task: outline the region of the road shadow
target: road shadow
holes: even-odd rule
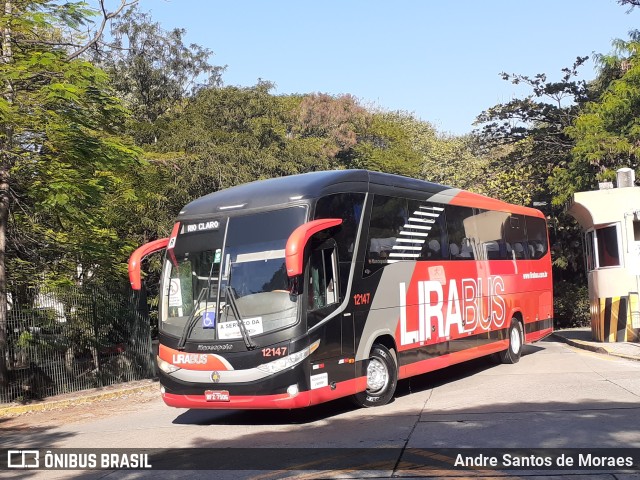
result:
[[[307,424],[337,416],[357,408],[347,397],[323,404],[303,409],[289,410],[203,410],[193,409],[186,411],[174,419],[173,424],[184,425],[282,425]]]
[[[39,448],[44,445],[48,448],[55,448],[58,443],[74,436],[74,434],[67,432],[57,432],[51,431],[57,427],[51,426],[34,426],[18,419],[6,418],[8,419],[0,419],[0,447],[10,449],[21,448],[19,449]]]
[[[461,448],[537,448],[552,444],[561,448],[640,448],[640,432],[631,420],[640,416],[640,404],[631,402],[616,402],[591,399],[576,402],[531,401],[503,404],[488,403],[484,406],[474,405],[472,409],[463,408],[432,411],[422,408],[422,402],[411,411],[397,411],[384,407],[358,410],[355,415],[342,415],[336,410],[333,415],[308,413],[309,422],[287,428],[287,416],[282,414],[270,424],[284,427],[256,433],[244,429],[238,430],[229,438],[216,438],[194,435],[185,443],[184,447],[215,448],[229,448],[244,446],[284,448],[317,447],[364,447],[384,445],[391,446],[404,445],[420,447]],[[396,436],[392,434],[414,424],[419,426],[419,432]],[[253,415],[234,415],[229,416],[232,420],[257,418]],[[412,444],[411,437],[423,439],[424,444]],[[263,411],[263,417],[276,416],[277,412]],[[335,409],[337,401],[323,407]],[[448,444],[448,438],[456,438],[456,443]]]

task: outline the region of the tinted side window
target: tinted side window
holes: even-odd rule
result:
[[[510,259],[507,249],[507,244],[503,236],[505,229],[505,224],[509,219],[509,213],[497,211],[476,210],[476,214],[474,218],[476,224],[478,240],[478,247],[479,258],[490,260]]]
[[[367,249],[365,256],[364,274],[369,275],[388,264],[408,257],[399,254],[406,252],[394,247],[405,242],[399,241],[403,228],[408,219],[407,210],[407,203],[406,199],[378,195],[374,195],[369,227]],[[414,253],[416,259],[419,253]]]
[[[329,218],[342,218],[343,222],[334,237],[338,245],[338,256],[341,262],[351,262],[353,254],[355,241],[363,207],[364,197],[364,193],[341,193],[329,195],[321,198],[317,201],[315,212],[314,219]]]
[[[419,252],[419,260],[436,260],[449,259],[449,250],[448,246],[444,208],[441,204],[431,202],[417,201],[409,200],[408,204],[410,215],[403,229],[402,236],[402,241],[406,249],[411,249],[412,252]]]
[[[336,284],[336,266],[335,250],[331,248],[317,250],[313,252],[310,259],[309,273],[308,306],[309,311],[313,311],[338,302],[338,298]]]
[[[468,207],[452,206],[445,207],[449,246],[452,260],[460,259],[461,260],[471,260],[476,258],[476,226],[473,209]]]
[[[518,260],[521,259],[526,259],[530,257],[529,247],[525,230],[525,219],[523,215],[515,214],[511,214],[507,222],[505,222],[505,229],[504,236],[508,252],[509,258]]]
[[[546,223],[542,218],[534,217],[526,217],[526,227],[527,237],[529,245],[530,255],[531,259],[539,259],[544,257],[548,251],[547,232]]]

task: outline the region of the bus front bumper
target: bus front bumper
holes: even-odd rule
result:
[[[162,397],[166,405],[178,408],[205,409],[223,409],[227,410],[238,409],[292,409],[303,408],[355,394],[366,389],[366,375],[310,390],[300,391],[291,388],[285,393],[265,395],[230,395],[225,391],[207,391],[202,394],[177,394],[167,392],[163,387],[161,391]],[[219,394],[226,393],[227,397]],[[211,401],[214,397],[217,401]],[[224,400],[219,400],[221,396]]]
[[[269,395],[239,396],[235,395],[231,396],[225,401],[212,401],[208,399],[206,395],[182,395],[163,392],[162,397],[166,405],[178,408],[203,409],[223,409],[227,410],[238,409],[294,409],[307,407],[311,405],[311,392],[307,391],[291,395],[289,393]]]

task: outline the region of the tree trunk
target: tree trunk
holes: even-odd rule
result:
[[[7,363],[7,352],[8,348],[7,341],[8,336],[7,285],[5,260],[6,244],[6,236],[9,213],[9,171],[3,166],[0,170],[0,387],[7,387],[9,382]]]
[[[10,172],[10,157],[9,150],[11,145],[12,133],[10,126],[4,126],[4,140],[0,145],[0,387],[7,387],[9,382],[7,363],[8,340],[7,289],[6,260],[7,231],[9,218]],[[2,34],[2,63],[7,64],[12,62],[11,29],[8,20]],[[14,98],[12,87],[9,83],[2,86],[4,99],[11,105]],[[4,0],[4,15],[7,19],[12,13],[12,0]]]

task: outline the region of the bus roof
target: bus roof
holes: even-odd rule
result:
[[[314,172],[255,181],[221,190],[201,197],[187,204],[179,214],[179,219],[209,216],[226,212],[257,209],[270,206],[283,206],[333,193],[348,192],[371,192],[391,195],[420,194],[435,195],[443,203],[459,203],[451,200],[461,195],[470,201],[470,206],[483,199],[488,203],[485,207],[478,205],[479,208],[505,209],[517,213],[524,213],[542,216],[537,210],[516,206],[451,187],[398,175],[362,170],[332,170]]]
[[[360,170],[344,170],[342,171],[325,171],[280,177],[256,181],[224,189],[204,196],[195,200],[184,207],[180,213],[180,217],[187,216],[193,216],[231,211],[259,208],[268,206],[289,204],[295,201],[320,196],[329,188],[337,184],[351,184],[349,189],[358,186],[366,190],[367,178],[366,171]]]

